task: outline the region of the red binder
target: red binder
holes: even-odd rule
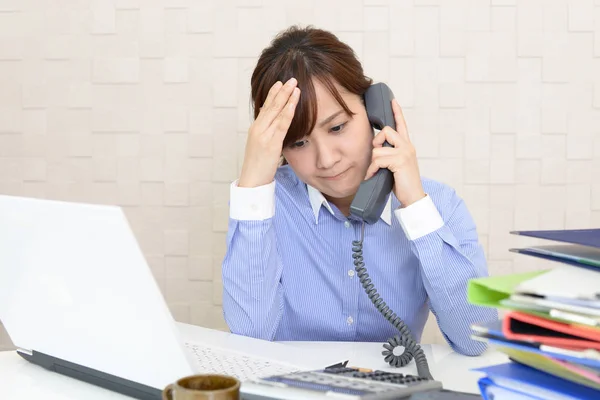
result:
[[[511,311],[506,313],[502,323],[502,332],[506,339],[534,342],[554,346],[575,349],[593,349],[600,350],[600,330],[595,328],[549,320],[547,319],[517,311]]]

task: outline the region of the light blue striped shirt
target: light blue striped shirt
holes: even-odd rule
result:
[[[362,223],[354,218],[343,215],[335,205],[327,202],[320,192],[300,181],[289,166],[279,167],[273,183],[256,188],[239,188],[236,181],[231,184],[229,223],[226,254],[222,266],[224,316],[231,332],[267,340],[338,341],[385,341],[399,333],[377,310],[364,291],[354,270],[351,241],[360,239]],[[485,344],[470,338],[472,323],[498,319],[497,310],[469,304],[466,297],[468,279],[487,276],[487,265],[474,223],[465,204],[451,187],[423,177],[422,181],[427,197],[401,210],[396,196],[391,195],[379,221],[365,227],[363,255],[368,274],[383,300],[409,327],[415,339],[419,342],[430,310],[435,315],[442,334],[455,351],[468,355],[478,355],[486,349]]]

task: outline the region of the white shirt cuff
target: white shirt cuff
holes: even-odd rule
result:
[[[239,180],[235,180],[230,187],[230,218],[238,220],[262,220],[272,218],[275,213],[275,180],[269,184],[250,188],[236,186]]]
[[[442,227],[444,222],[435,205],[428,194],[425,197],[406,207],[394,210],[395,215],[409,240],[415,240],[432,232]]]

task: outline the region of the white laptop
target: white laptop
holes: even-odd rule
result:
[[[290,346],[177,323],[173,319],[121,208],[116,206],[96,205],[0,195],[0,318],[20,355],[29,361],[60,373],[140,399],[159,399],[161,389],[181,377],[196,373],[224,373],[244,380],[297,370],[327,367],[326,361],[316,353]]]

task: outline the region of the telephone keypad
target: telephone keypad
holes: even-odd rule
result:
[[[395,373],[377,370],[373,371],[362,371],[352,368],[343,367],[339,368],[335,368],[323,370],[322,372],[332,374],[345,376],[354,378],[365,379],[375,381],[406,385],[429,380],[426,378],[407,374],[405,375],[401,373]]]
[[[290,390],[294,388],[322,393],[327,397],[334,393],[349,395],[357,399],[393,399],[405,396],[416,392],[442,389],[441,383],[433,380],[412,375],[392,372],[343,367],[338,367],[319,370],[290,373],[261,379],[263,384],[270,384],[283,385]]]

